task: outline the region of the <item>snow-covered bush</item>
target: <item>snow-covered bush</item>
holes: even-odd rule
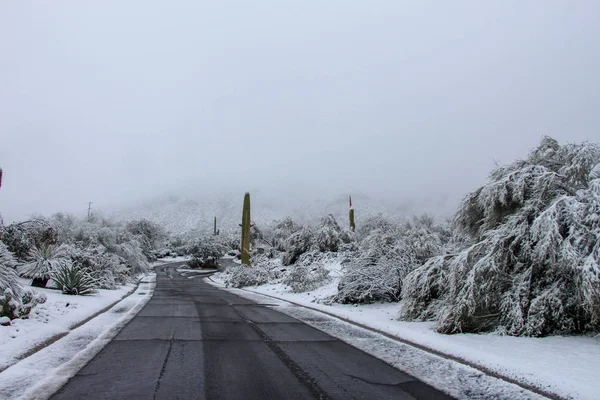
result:
[[[150,268],[150,265],[144,253],[140,244],[137,240],[131,240],[131,241],[120,244],[117,250],[117,254],[125,260],[125,262],[129,268],[129,273],[133,276],[148,272]]]
[[[399,230],[399,245],[406,249],[406,251],[412,255],[418,263],[422,264],[432,257],[438,255],[442,252],[442,240],[438,233],[442,228],[438,227],[430,216],[424,215],[419,217],[415,217],[402,225]]]
[[[361,241],[371,234],[375,230],[385,231],[389,231],[394,230],[398,228],[397,224],[396,224],[381,214],[376,214],[378,215],[368,217],[359,225],[356,231],[357,240]]]
[[[338,293],[334,300],[343,303],[368,303],[376,301],[399,301],[402,288],[402,279],[416,267],[416,260],[411,252],[405,247],[401,245],[398,232],[391,227],[387,229],[378,229],[372,232],[359,244],[359,250],[346,267],[344,273],[338,285]]]
[[[130,282],[131,278],[129,269],[124,259],[116,254],[109,252],[103,245],[96,245],[85,247],[80,244],[73,245],[64,245],[65,253],[70,261],[87,270],[95,281],[100,289],[115,289],[120,285]]]
[[[301,230],[294,233],[287,239],[285,245],[286,251],[282,259],[283,265],[290,265],[296,262],[301,255],[310,250],[313,243],[314,234],[310,227],[303,227]]]
[[[36,293],[30,290],[25,291],[20,295],[15,295],[10,288],[4,290],[3,295],[0,299],[0,317],[7,317],[12,320],[18,318],[28,318],[32,308],[39,304],[45,303],[47,299],[45,295]]]
[[[5,227],[1,227],[0,237],[2,241],[14,255],[19,260],[24,261],[28,259],[32,250],[36,247],[40,247],[48,245],[53,245],[57,243],[58,236],[58,232],[50,221],[42,218],[36,218],[31,220],[18,223],[14,223]]]
[[[30,255],[30,261],[18,267],[19,274],[24,277],[33,279],[31,285],[44,288],[50,278],[50,273],[56,268],[65,260],[66,255],[63,247],[52,245],[42,245],[42,246],[32,248]]]
[[[327,261],[331,261],[332,257],[330,253],[321,253],[316,251],[312,251],[307,253],[302,254],[294,265],[289,270],[282,282],[291,288],[293,292],[304,292],[312,290],[324,285],[329,281],[329,272],[324,265]]]
[[[233,266],[228,268],[226,272],[225,285],[229,287],[239,288],[247,286],[252,286],[261,285],[269,282],[270,275],[270,271],[263,267],[257,265],[250,267],[241,265],[239,266]]]
[[[443,333],[474,332],[492,330],[512,335],[540,336],[559,333],[572,333],[600,330],[600,178],[597,173],[600,160],[600,147],[591,143],[559,145],[554,139],[545,137],[527,158],[494,170],[487,184],[466,197],[459,208],[455,219],[458,232],[469,235],[474,244],[453,255],[446,255],[432,260],[409,275],[404,282],[406,288],[402,318],[421,320],[433,318],[439,320],[438,331]]]
[[[84,295],[94,293],[98,283],[93,279],[88,271],[80,266],[69,262],[64,262],[50,273],[51,278],[54,282],[56,287],[65,294],[70,295]]]
[[[206,235],[197,240],[195,244],[191,246],[190,252],[193,258],[188,264],[193,267],[216,266],[217,260],[223,256],[227,250],[227,246],[223,244],[219,237],[214,235]]]
[[[317,229],[314,240],[314,244],[317,249],[322,252],[337,252],[343,244],[351,242],[351,238],[349,234],[341,229],[333,215],[329,215],[322,218],[319,226]]]
[[[290,265],[295,263],[301,255],[311,250],[323,252],[337,252],[343,249],[353,241],[352,237],[349,233],[342,230],[332,215],[329,215],[321,219],[319,226],[315,228],[304,227],[291,235],[286,241],[284,246],[286,251],[282,259],[284,265]]]
[[[153,251],[164,244],[166,242],[167,236],[163,228],[159,225],[146,219],[140,219],[128,222],[125,227],[125,230],[133,236],[133,237],[140,245],[144,255],[146,256],[147,260],[154,261]]]
[[[14,268],[16,265],[16,261],[13,256],[4,243],[0,242],[0,293],[4,293],[6,289],[10,289],[12,293],[16,294],[19,297],[22,293],[22,288],[18,281],[18,276]]]
[[[272,247],[281,252],[286,251],[286,243],[287,239],[295,233],[299,231],[302,227],[295,223],[292,219],[288,217],[280,221],[275,221],[273,226],[265,230],[265,237],[270,243]]]
[[[344,303],[358,303],[378,301],[399,301],[401,297],[403,279],[412,271],[429,258],[442,252],[442,241],[439,236],[437,227],[432,218],[426,216],[416,217],[399,225],[391,222],[380,216],[366,220],[367,227],[357,233],[362,238],[357,251],[350,260],[345,269],[344,274],[338,285],[338,293],[335,300]],[[367,235],[366,229],[371,229]]]

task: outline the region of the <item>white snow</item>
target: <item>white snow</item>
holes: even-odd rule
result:
[[[330,268],[333,279],[326,285],[307,293],[292,293],[291,289],[280,283],[257,286],[235,291],[239,294],[252,292],[271,296],[335,315],[415,344],[429,348],[499,375],[562,397],[586,400],[598,399],[598,378],[600,374],[600,339],[591,337],[565,337],[555,336],[543,338],[535,338],[502,336],[495,334],[466,334],[446,335],[435,333],[432,322],[406,322],[397,320],[401,305],[394,303],[359,305],[323,304],[323,300],[336,294],[340,273],[339,262],[325,267]],[[223,275],[217,273],[206,282],[222,284]]]
[[[152,263],[152,267],[162,265],[167,263],[187,261],[191,259],[191,257],[189,256],[179,256],[175,257],[167,257],[159,259]]]
[[[47,297],[47,301],[33,308],[28,319],[16,319],[11,322],[11,326],[0,326],[0,372],[12,365],[29,352],[56,336],[68,333],[71,329],[91,316],[123,298],[134,289],[134,285],[126,285],[116,290],[99,290],[95,293],[87,296],[73,296],[65,295],[57,290],[34,288],[29,289],[39,293],[44,293]],[[29,283],[29,280],[22,280],[25,285]]]
[[[148,302],[152,295],[156,284],[155,273],[144,278],[135,292],[121,301],[105,312],[97,316],[79,327],[68,332],[66,336],[28,357],[14,364],[0,374],[0,398],[8,400],[15,399],[47,399],[73,376],[103,348],[139,311]],[[84,307],[84,303],[78,303],[77,312],[71,315],[80,314],[80,321],[93,314],[92,309],[98,310],[102,308],[91,302]],[[97,298],[98,302],[104,301],[105,306],[112,302],[102,300],[110,296],[101,296]],[[61,319],[74,321],[79,318],[67,317],[65,313]],[[128,292],[125,287],[120,293]],[[60,319],[61,313],[54,315]],[[115,293],[120,291],[106,291]],[[38,321],[37,325],[44,325]],[[77,297],[76,301],[83,297]]]

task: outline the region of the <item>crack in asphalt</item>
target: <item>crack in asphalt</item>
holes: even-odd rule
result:
[[[167,353],[157,380],[157,383],[154,392],[153,399],[155,400],[157,396],[160,386],[160,382],[165,372],[173,345],[175,341],[174,336],[175,336],[174,332],[169,342],[169,347],[167,351]]]
[[[400,386],[406,381],[402,381],[397,383],[387,383],[371,381],[361,377],[350,374],[344,374],[347,376],[351,378],[359,380],[368,384],[374,385],[387,386]]]

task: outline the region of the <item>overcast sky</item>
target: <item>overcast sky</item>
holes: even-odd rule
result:
[[[299,186],[308,194],[326,191],[355,191],[400,197],[423,196],[458,198],[484,182],[495,161],[506,163],[523,156],[545,133],[564,141],[600,140],[600,1],[376,1],[278,1],[151,1],[0,1],[0,166],[5,171],[0,196],[0,212],[6,221],[21,219],[35,212],[84,211],[89,200],[106,207],[190,188],[245,191],[253,187],[275,192]]]

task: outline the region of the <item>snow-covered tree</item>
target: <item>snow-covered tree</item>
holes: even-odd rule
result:
[[[600,146],[589,143],[560,145],[553,139],[545,137],[527,158],[499,168],[491,173],[489,183],[465,197],[454,220],[459,233],[469,235],[473,244],[458,253],[434,258],[405,278],[404,306],[401,317],[407,319],[439,319],[438,331],[445,333],[486,331],[494,329],[505,334],[539,336],[558,333],[572,333],[600,329],[600,178],[598,174],[600,158]]]

